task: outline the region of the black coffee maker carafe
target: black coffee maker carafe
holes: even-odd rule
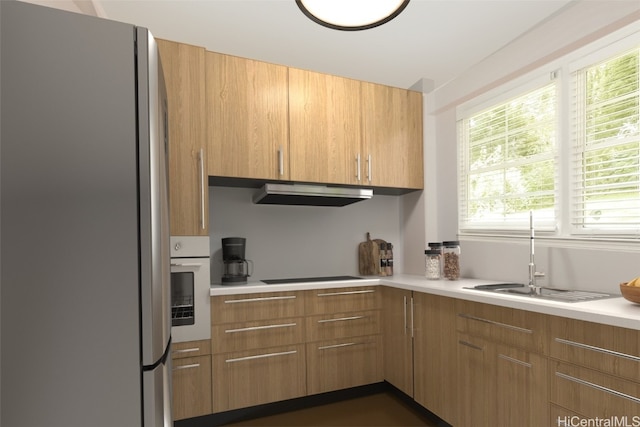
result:
[[[222,238],[223,267],[222,284],[242,284],[247,283],[247,279],[252,274],[249,270],[249,263],[253,268],[252,261],[245,259],[246,238],[238,237]]]

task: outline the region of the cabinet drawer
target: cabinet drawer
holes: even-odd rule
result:
[[[303,292],[270,292],[253,294],[218,296],[214,296],[211,300],[211,319],[213,325],[232,322],[239,322],[264,319],[275,319],[302,316],[304,312]]]
[[[373,310],[381,308],[381,289],[377,287],[350,287],[346,288],[338,288],[314,290],[306,291],[305,300],[306,306],[306,314],[314,314],[335,313],[355,311]]]
[[[588,424],[580,424],[581,420],[588,418],[583,415],[577,413],[558,406],[550,403],[549,408],[549,420],[548,425],[552,427],[570,427],[575,426],[586,425]]]
[[[225,353],[233,351],[237,351],[278,346],[299,343],[304,341],[304,323],[303,318],[299,318],[278,319],[233,323],[212,326],[212,336],[213,342],[212,349],[214,354]]]
[[[550,357],[598,370],[627,379],[640,382],[640,331],[559,317],[550,316],[549,326],[550,346]]]
[[[211,354],[211,344],[210,340],[201,340],[197,341],[193,341],[176,343],[172,343],[171,350],[171,356],[173,360],[187,357],[191,357],[204,355]]]
[[[210,414],[212,413],[211,388],[211,355],[190,357],[174,359],[172,363],[173,411],[174,420],[177,420]]]
[[[218,355],[213,355],[213,412],[219,412],[289,399],[306,395],[305,351],[304,344],[276,347],[251,351],[235,352]]]
[[[545,354],[547,349],[546,336],[546,324],[545,315],[521,310],[461,300],[456,300],[456,326],[458,331],[475,336],[485,338],[499,343],[522,348]]]
[[[331,340],[307,344],[307,377],[309,394],[314,394],[379,382],[383,380],[382,351],[381,335],[376,335],[347,339]]]
[[[380,310],[356,312],[316,315],[306,318],[306,330],[308,342],[324,340],[367,335],[374,335],[380,333]]]
[[[628,417],[629,424],[633,416],[640,417],[640,383],[628,381],[593,370],[561,362],[550,361],[550,383],[549,390],[551,402],[587,417],[592,418]]]

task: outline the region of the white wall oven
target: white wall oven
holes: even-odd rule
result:
[[[171,236],[171,298],[172,320],[172,336],[173,342],[179,342],[210,339],[210,267],[209,236]]]

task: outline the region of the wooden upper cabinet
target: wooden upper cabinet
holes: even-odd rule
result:
[[[365,172],[365,182],[373,186],[416,189],[423,189],[423,165],[422,94],[418,92],[395,88],[366,82],[362,82],[362,114]]]
[[[166,84],[169,122],[170,227],[170,234],[175,235],[208,235],[208,210],[207,153],[204,116],[205,100],[203,89],[205,85],[205,48],[162,40],[157,40]]]
[[[296,181],[345,184],[357,184],[362,183],[357,179],[362,177],[357,158],[360,153],[361,127],[360,81],[309,71],[289,68],[290,168],[290,179]]]
[[[211,52],[206,52],[206,111],[209,152],[209,175],[214,176],[251,178],[256,179],[289,179],[288,138],[288,106],[287,67]]]

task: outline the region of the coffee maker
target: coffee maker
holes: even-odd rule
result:
[[[247,279],[252,274],[249,270],[249,264],[253,267],[252,261],[245,259],[246,238],[238,237],[222,238],[223,267],[222,284],[243,284],[247,283]]]

